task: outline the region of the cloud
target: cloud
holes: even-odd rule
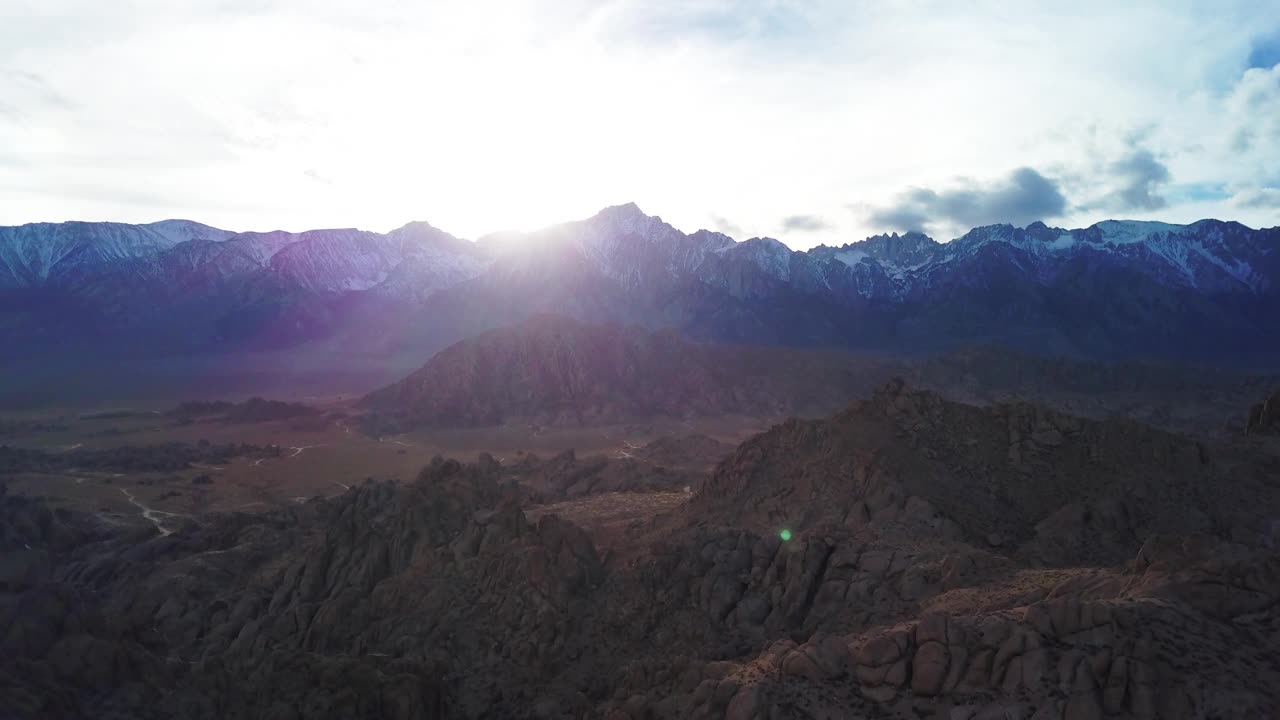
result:
[[[802,214],[789,216],[785,218],[781,221],[781,226],[784,230],[798,232],[815,232],[825,230],[829,228],[830,224],[820,216]]]
[[[1247,208],[1280,208],[1280,188],[1263,187],[1239,192],[1232,197],[1231,204],[1236,207]]]
[[[879,227],[900,230],[925,230],[927,226],[954,228],[965,228],[1001,223],[1019,225],[1060,216],[1066,211],[1067,202],[1057,183],[1031,168],[1016,169],[1004,180],[984,185],[969,181],[962,187],[939,191],[926,188],[914,188],[900,195],[895,204],[874,209],[869,216],[870,223]]]
[[[743,228],[739,225],[722,216],[716,215],[712,215],[710,218],[712,228],[720,232],[736,239],[744,237],[745,235]]]
[[[495,4],[284,0],[203,0],[196,2],[60,0],[0,4],[0,186],[0,224],[46,219],[152,220],[176,203],[198,219],[226,227],[397,226],[422,215],[457,234],[474,238],[499,227],[528,229],[590,214],[619,197],[633,198],[682,229],[708,223],[713,212],[733,220],[713,225],[740,237],[772,230],[797,211],[822,219],[824,228],[786,233],[791,246],[840,243],[887,228],[966,225],[1056,216],[1055,223],[1087,225],[1111,214],[1103,198],[1167,205],[1151,213],[1179,223],[1210,214],[1260,224],[1274,215],[1156,182],[1124,181],[1109,169],[1116,160],[1132,176],[1140,170],[1124,130],[1151,127],[1141,144],[1182,186],[1277,187],[1275,160],[1280,154],[1280,67],[1272,66],[1280,4],[1225,0],[1208,5],[1084,0],[1069,12],[1043,3],[783,3],[776,0],[502,0]],[[79,184],[133,189],[169,203],[152,209],[135,197],[85,198]],[[1101,127],[1098,157],[1089,154],[1081,130]],[[1008,176],[1017,166],[1036,170],[1019,184]],[[545,110],[511,122],[512,113],[529,106]],[[1072,200],[1071,213],[1059,215],[1058,195]],[[871,206],[850,214],[851,198]],[[866,223],[874,209],[884,225]]]
[[[1158,188],[1169,181],[1171,176],[1167,167],[1162,163],[1148,150],[1136,147],[1128,156],[1112,163],[1108,169],[1121,184],[1119,188],[1112,196],[1110,206],[1120,210],[1153,210],[1163,208],[1168,204],[1165,198],[1157,193]]]
[[[12,122],[26,122],[34,112],[46,109],[66,111],[73,111],[76,106],[55,88],[41,75],[21,70],[0,68],[0,86],[6,90],[4,96],[0,98],[0,118],[6,118]]]
[[[327,185],[333,185],[335,180],[321,173],[314,169],[307,169],[303,171],[303,175],[319,183]]]
[[[932,190],[916,189],[904,194],[897,205],[873,210],[868,217],[873,225],[908,231],[923,231],[932,218],[928,208],[937,196]]]

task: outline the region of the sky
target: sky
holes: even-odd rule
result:
[[[974,226],[1001,222],[1079,227],[1110,217],[1187,222],[1211,216],[1261,228],[1280,225],[1280,2],[888,2],[745,0],[550,0],[394,2],[371,0],[0,0],[0,224],[71,220],[145,222],[180,216],[235,231],[351,227],[382,231],[420,219],[467,239],[587,217],[606,206],[630,202],[688,232],[705,227],[734,237],[773,236],[795,248],[841,244],[883,232],[922,230],[945,241]]]

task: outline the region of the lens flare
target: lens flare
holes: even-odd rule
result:
[[[792,537],[792,532],[788,529],[782,529],[780,532],[780,536],[781,540],[785,542],[790,540]]]

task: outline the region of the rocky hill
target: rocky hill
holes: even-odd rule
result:
[[[1125,417],[1168,429],[1202,433],[1238,432],[1239,409],[1277,382],[1277,377],[1192,367],[1098,363],[1040,356],[987,347],[918,358],[889,357],[864,353],[700,344],[688,341],[671,331],[583,323],[560,316],[540,316],[521,324],[484,333],[443,350],[404,380],[366,396],[366,430],[379,435],[421,426],[480,426],[513,423],[589,425],[665,416],[678,418],[741,414],[765,417],[826,415],[856,399],[868,397],[873,388],[895,375],[973,405],[1032,400],[1069,413],[1094,418]]]
[[[1271,517],[1280,515],[1275,459],[1144,426],[1128,420],[1087,420],[1026,403],[979,407],[947,401],[935,393],[911,389],[895,380],[828,420],[791,420],[743,444],[696,494],[690,511],[724,523],[761,528],[788,527],[796,531],[830,525],[857,526],[884,512],[894,519],[905,518],[975,544],[1002,547],[1033,562],[1119,561],[1137,552],[1144,538],[1157,534],[1230,528],[1234,536],[1269,536]]]
[[[676,417],[745,414],[764,417],[829,410],[865,392],[879,379],[878,362],[868,358],[853,359],[834,354],[695,344],[668,330],[652,332],[636,326],[593,325],[558,316],[540,316],[518,326],[491,331],[460,342],[435,355],[422,368],[400,382],[367,395],[363,403],[371,412],[364,424],[373,433],[397,431],[419,426],[478,426],[518,422],[587,425],[661,416]]]
[[[592,536],[546,507],[530,507],[526,490],[505,480],[518,471],[485,456],[472,465],[437,459],[412,484],[362,483],[340,496],[267,513],[206,516],[167,535],[107,525],[94,516],[50,510],[39,501],[0,494],[0,704],[8,717],[556,718],[761,720],[804,717],[1149,718],[1267,717],[1280,701],[1280,565],[1277,561],[1280,459],[1260,443],[1198,440],[1121,421],[1088,421],[1028,405],[969,407],[893,383],[828,420],[785,423],[737,448],[682,508],[613,529],[619,537]],[[591,464],[568,456],[535,467],[556,485]]]
[[[916,387],[934,390],[953,400],[976,404],[1024,401],[1037,402],[1069,414],[1099,419],[1124,417],[1169,430],[1205,434],[1237,434],[1242,424],[1239,410],[1280,384],[1279,375],[1232,372],[1219,368],[1151,363],[1104,363],[1012,351],[989,346],[966,348],[903,363],[899,374]]]

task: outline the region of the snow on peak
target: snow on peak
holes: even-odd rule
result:
[[[736,241],[731,237],[722,233],[705,229],[700,229],[689,236],[689,239],[699,246],[706,247],[715,251],[719,251],[736,244]]]
[[[1055,250],[1064,250],[1072,248],[1076,243],[1074,235],[1069,232],[1063,232],[1057,237],[1047,243],[1049,248]]]
[[[152,231],[171,246],[184,242],[196,240],[223,241],[235,235],[232,231],[223,230],[192,221],[180,219],[169,219],[147,224],[142,226]]]
[[[592,220],[602,220],[612,223],[633,223],[650,219],[660,219],[647,217],[634,201],[620,205],[610,206],[602,209],[594,216]]]
[[[742,242],[717,249],[716,252],[727,255],[744,257],[771,275],[783,280],[789,279],[791,258],[793,251],[786,245],[777,239],[765,237],[755,237]]]
[[[442,232],[426,221],[411,221],[389,232],[388,235],[396,234],[425,233],[435,233]]]
[[[607,207],[585,222],[587,226],[603,234],[616,237],[623,235],[637,235],[649,240],[661,237],[665,238],[679,232],[658,217],[645,215],[634,202],[622,205]]]
[[[1104,242],[1120,245],[1140,242],[1157,233],[1170,234],[1180,234],[1187,226],[1152,221],[1116,220],[1107,220],[1096,223],[1093,227],[1099,231]]]
[[[835,259],[850,267],[853,267],[859,264],[865,259],[869,257],[866,252],[859,250],[837,250],[834,254]]]

